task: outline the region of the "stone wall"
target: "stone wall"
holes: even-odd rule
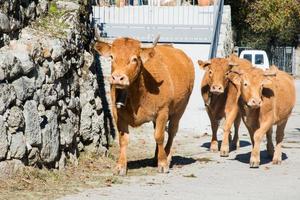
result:
[[[21,29],[26,26],[32,21],[36,19],[39,15],[40,16],[47,11],[49,2],[48,0],[0,0],[0,47],[8,44],[10,39],[17,37]]]
[[[40,19],[29,27],[22,29],[18,40],[11,40],[9,44],[0,49],[0,161],[0,165],[10,166],[11,160],[27,165],[40,166],[45,166],[53,168],[64,168],[67,159],[76,164],[79,152],[85,150],[106,152],[106,148],[109,142],[110,125],[112,125],[110,113],[106,103],[105,92],[100,70],[95,64],[90,42],[92,38],[89,17],[90,7],[87,1],[79,5],[72,2],[58,1],[56,5],[57,11],[44,18]],[[49,25],[41,26],[45,22],[51,24],[51,20],[56,20],[54,16],[58,16],[58,20],[62,19],[68,26],[56,21],[54,28]],[[55,30],[59,28],[63,30]]]

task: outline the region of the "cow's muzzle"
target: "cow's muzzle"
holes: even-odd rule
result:
[[[263,101],[259,98],[251,98],[247,103],[248,106],[252,108],[259,108],[261,106],[262,102]]]
[[[224,87],[221,85],[212,85],[210,88],[210,92],[214,94],[218,94],[217,95],[224,93]]]
[[[116,86],[116,88],[123,89],[129,86],[129,80],[128,76],[127,76],[123,74],[112,74],[110,80],[110,82],[111,84]]]

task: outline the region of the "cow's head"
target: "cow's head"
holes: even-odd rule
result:
[[[243,100],[249,107],[254,108],[258,108],[261,106],[263,98],[261,97],[270,97],[274,95],[273,90],[273,84],[272,77],[276,76],[277,70],[276,66],[272,66],[269,70],[264,71],[260,69],[256,68],[248,69],[249,70],[232,69],[229,75],[228,76],[229,78],[233,83],[234,84],[239,87],[241,92],[241,96]]]
[[[112,63],[112,68],[111,72],[110,83],[120,89],[124,89],[134,82],[140,73],[144,63],[148,61],[152,57],[153,57],[155,53],[154,48],[157,44],[158,38],[153,42],[155,43],[146,45],[142,45],[140,41],[129,38],[119,38],[111,42],[104,41],[100,38],[96,43],[94,47],[97,52],[101,55],[105,57],[111,57]]]
[[[227,86],[227,76],[231,68],[236,65],[235,63],[231,62],[227,59],[219,58],[215,58],[208,61],[203,61],[199,60],[198,63],[201,69],[205,70],[206,72],[205,76],[209,79],[208,83],[210,88],[210,92],[214,94],[222,94]]]

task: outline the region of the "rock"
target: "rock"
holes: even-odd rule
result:
[[[96,109],[95,107],[96,111],[102,111],[102,102],[100,98],[100,97],[97,96],[95,99],[95,105]]]
[[[16,94],[13,86],[8,84],[0,83],[0,114],[3,114],[6,110],[16,99]]]
[[[79,131],[79,118],[76,114],[69,110],[67,110],[67,113],[69,117],[63,122],[60,125],[60,135],[61,133],[60,140],[62,145],[66,145],[67,147],[72,144],[75,140],[76,136]]]
[[[4,122],[4,117],[0,115],[0,160],[4,159],[6,156],[8,148],[7,130],[7,129]]]
[[[9,19],[5,14],[1,13],[0,14],[0,32],[4,32],[6,33],[10,31],[10,23]]]
[[[15,57],[19,59],[21,63],[22,73],[26,75],[27,74],[32,71],[35,67],[33,63],[32,63],[28,54],[29,53],[25,51],[25,49],[23,50],[19,49],[19,50],[14,52]],[[26,48],[28,47],[24,47],[22,48]]]
[[[68,63],[56,62],[53,67],[54,69],[55,79],[58,79],[64,77],[64,76],[70,69],[70,65]]]
[[[71,2],[61,1],[57,1],[56,4],[58,9],[71,10],[77,10],[79,9],[79,5],[77,3]]]
[[[24,106],[24,110],[23,112],[25,120],[25,136],[27,143],[28,143],[32,146],[37,146],[41,145],[41,129],[40,125],[41,119],[39,115],[37,107],[37,103],[33,100],[29,101],[26,101],[26,102]]]
[[[12,177],[20,170],[24,168],[24,164],[19,160],[15,159],[14,160],[10,160],[2,161],[0,163],[0,179],[6,179]]]
[[[86,80],[80,79],[80,103],[81,107],[84,107],[88,102],[92,101],[95,97],[94,91],[93,89],[92,82],[88,80]]]
[[[22,25],[20,21],[14,18],[10,20],[10,27],[11,31],[17,31],[17,30],[22,28]]]
[[[32,1],[27,8],[25,14],[26,17],[31,20],[35,18],[36,17],[35,15],[35,11],[36,5],[34,1]]]
[[[11,135],[10,153],[12,158],[22,159],[24,156],[26,152],[26,143],[25,138],[22,132],[16,132],[16,133]]]
[[[8,80],[12,80],[17,77],[22,73],[22,70],[21,61],[16,57],[10,53],[8,52],[2,53],[1,51],[0,56],[0,81],[3,80],[7,79]]]
[[[38,16],[39,16],[47,12],[48,8],[48,0],[39,0],[39,4],[37,5],[36,12]]]
[[[15,106],[11,108],[9,112],[9,117],[8,115],[7,123],[10,128],[14,128],[16,130],[22,130],[24,127],[24,119],[22,110],[19,107]]]
[[[64,170],[65,168],[67,159],[66,158],[65,152],[62,152],[60,158],[58,162],[58,169],[60,170]]]
[[[71,122],[70,119],[66,119],[65,122],[61,123],[60,126],[60,141],[61,145],[64,145],[68,147],[72,142],[73,142],[75,133]]]
[[[19,100],[24,101],[29,98],[32,97],[35,90],[35,82],[34,78],[29,78],[24,76],[12,82],[12,86],[13,85],[16,92],[17,97]]]
[[[39,150],[37,147],[33,147],[30,152],[28,156],[28,165],[33,165],[39,162],[40,161]]]
[[[44,83],[45,83],[46,77],[46,73],[44,68],[41,67],[37,69],[36,72],[36,77],[35,82],[36,88],[41,88]]]
[[[92,132],[93,134],[97,134],[100,135],[102,131],[104,121],[103,120],[103,115],[98,115],[96,111],[92,112],[94,113],[92,117]]]
[[[56,104],[57,100],[58,100],[58,96],[56,91],[54,89],[54,84],[44,84],[41,89],[40,100],[41,103],[47,106],[51,106],[55,104]]]
[[[43,116],[44,120],[42,123],[44,127],[42,125],[42,141],[41,158],[43,162],[48,163],[54,162],[57,158],[59,153],[59,138],[58,123],[57,118],[58,120],[57,109],[53,106],[51,110],[46,110],[45,112],[45,116]]]
[[[93,140],[92,129],[92,118],[91,118],[93,114],[93,106],[89,103],[86,103],[82,109],[80,120],[80,134],[82,137],[83,141],[91,141]]]
[[[30,52],[29,50],[31,47],[31,45],[28,45],[21,42],[16,41],[18,40],[14,40],[10,42],[10,43],[8,52],[19,60],[21,64],[22,73],[26,75],[27,74],[32,71],[35,67],[29,56]]]
[[[54,39],[50,41],[50,45],[48,46],[51,46],[53,50],[52,53],[51,58],[56,62],[62,59],[62,57],[64,54],[66,50],[63,46],[63,42],[58,39]]]

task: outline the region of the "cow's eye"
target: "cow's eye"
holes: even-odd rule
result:
[[[213,73],[210,69],[209,72],[210,77]]]
[[[137,57],[135,56],[134,55],[131,59],[131,63],[137,63],[138,61]]]
[[[248,85],[247,81],[246,83],[245,81],[244,86],[247,87]]]
[[[110,54],[110,59],[113,60],[115,58],[111,55]]]

